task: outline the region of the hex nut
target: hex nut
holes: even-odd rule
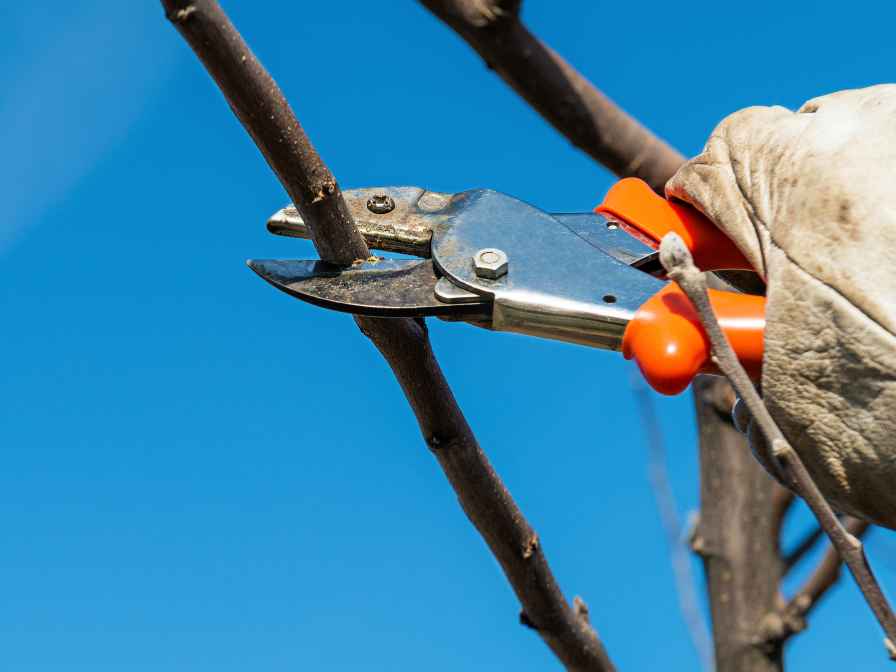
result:
[[[393,199],[386,194],[374,194],[367,200],[367,209],[374,214],[386,214],[392,211],[395,207],[395,203]]]
[[[494,248],[485,248],[476,252],[473,256],[473,264],[475,273],[479,277],[491,279],[497,279],[508,273],[508,257],[502,250]]]

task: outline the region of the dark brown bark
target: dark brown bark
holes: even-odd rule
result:
[[[701,376],[693,383],[699,429],[701,475],[700,518],[692,543],[695,550],[702,558],[709,590],[717,672],[777,672],[783,669],[781,646],[766,646],[755,635],[762,618],[775,609],[782,567],[776,542],[776,522],[774,514],[776,485],[754,458],[742,434],[735,429],[729,415],[733,396],[729,384],[721,377]]]
[[[432,352],[424,322],[411,319],[378,320],[357,317],[357,323],[388,361],[416,416],[423,435],[456,492],[462,507],[499,561],[523,608],[520,621],[535,629],[569,670],[615,670],[587,617],[587,610],[578,599],[574,607],[567,603],[554,578],[537,537],[481,449],[463,415]],[[323,259],[346,264],[369,253],[349,214],[335,180],[311,144],[278,87],[253,54],[217,3],[210,0],[161,0],[166,14],[202,61],[311,228],[315,245]]]
[[[423,5],[460,35],[496,73],[550,123],[576,146],[620,177],[635,176],[644,180],[661,193],[666,182],[682,163],[685,158],[647,129],[596,88],[558,54],[531,34],[519,17],[520,1],[478,0],[419,0]]]

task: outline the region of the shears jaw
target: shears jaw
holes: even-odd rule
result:
[[[430,246],[434,227],[448,216],[443,212],[457,195],[431,191],[416,187],[372,187],[346,190],[343,196],[357,226],[371,249],[406,254],[423,258],[430,256]],[[292,204],[274,213],[268,220],[267,227],[270,232],[279,235],[310,239],[310,233],[299,212]]]
[[[491,302],[480,296],[455,288],[444,278],[437,277],[430,259],[373,259],[345,268],[318,260],[248,260],[247,265],[263,279],[276,288],[294,297],[321,307],[342,312],[378,317],[410,317],[433,316],[478,322],[491,320]]]

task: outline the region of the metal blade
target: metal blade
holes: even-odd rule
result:
[[[431,260],[410,260],[381,259],[344,268],[318,260],[250,260],[246,263],[261,277],[275,287],[294,297],[325,308],[356,314],[381,317],[437,316],[478,321],[489,320],[491,315],[491,301],[469,293],[458,302],[446,303],[436,298],[435,291],[439,278],[435,273]]]

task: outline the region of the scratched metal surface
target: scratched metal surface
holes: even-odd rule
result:
[[[429,259],[416,260],[374,259],[345,268],[317,260],[251,260],[247,263],[259,276],[281,291],[307,302],[332,310],[378,317],[427,316],[450,317],[456,319],[487,320],[491,314],[490,302],[467,301],[456,303],[445,303],[436,298],[435,287],[439,280]]]

